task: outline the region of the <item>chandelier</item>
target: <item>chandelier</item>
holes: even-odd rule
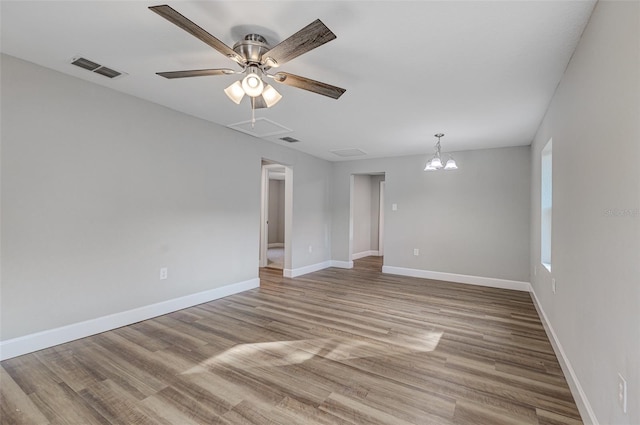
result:
[[[453,170],[458,169],[457,165],[455,161],[450,154],[447,157],[446,163],[441,154],[441,147],[440,138],[445,135],[442,133],[438,133],[434,136],[438,138],[435,148],[435,154],[426,164],[424,171],[449,170]]]

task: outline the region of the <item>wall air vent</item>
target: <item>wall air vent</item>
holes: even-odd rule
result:
[[[113,79],[122,76],[126,74],[104,66],[83,57],[77,57],[72,58],[71,64],[72,64],[87,70],[107,77]]]
[[[287,137],[283,137],[279,139],[282,140],[286,142],[291,143],[299,142],[300,140],[291,137],[285,136]]]

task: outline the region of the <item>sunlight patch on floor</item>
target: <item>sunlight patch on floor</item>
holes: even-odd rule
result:
[[[442,332],[426,331],[420,334],[412,335],[395,334],[385,339],[376,340],[368,339],[350,339],[343,337],[317,338],[300,340],[251,343],[237,345],[211,358],[188,370],[184,374],[200,373],[205,369],[223,366],[231,366],[242,369],[264,367],[275,367],[299,364],[317,357],[338,361],[372,357],[378,357],[410,353],[430,352],[435,350],[442,336]]]

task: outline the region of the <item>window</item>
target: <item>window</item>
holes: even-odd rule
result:
[[[552,139],[550,139],[542,150],[541,159],[541,249],[541,263],[551,272],[551,254],[552,222]]]

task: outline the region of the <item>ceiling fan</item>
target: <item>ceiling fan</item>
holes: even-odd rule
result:
[[[276,82],[337,99],[347,90],[342,88],[285,72],[267,73],[272,68],[276,68],[295,58],[336,38],[335,34],[318,19],[300,30],[272,48],[263,36],[256,34],[248,34],[231,48],[175,10],[168,5],[150,6],[151,10],[202,41],[238,64],[242,69],[238,71],[228,68],[208,69],[161,72],[156,74],[169,79],[204,76],[244,74],[245,76],[225,89],[227,96],[238,105],[246,93],[250,97],[252,110],[271,107],[277,103],[282,97],[273,87],[263,81],[263,76]]]

